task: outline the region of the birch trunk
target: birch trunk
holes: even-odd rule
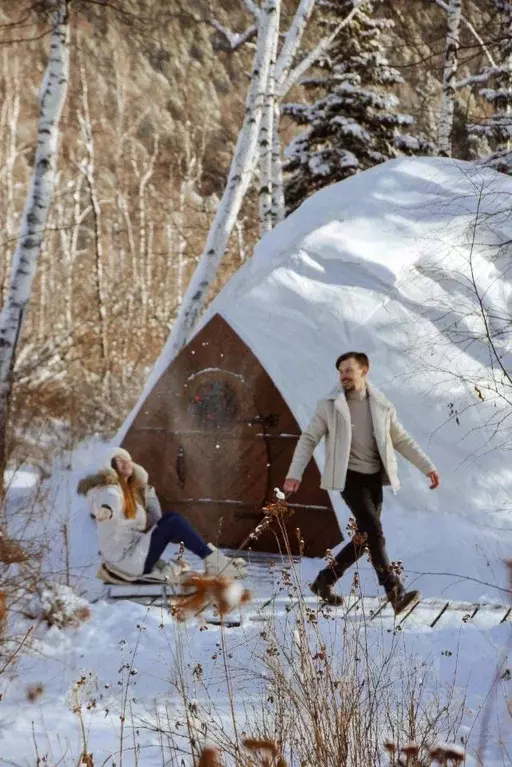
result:
[[[275,68],[275,82],[276,94],[273,98],[274,106],[272,125],[271,174],[271,221],[273,227],[284,220],[286,214],[285,205],[284,184],[282,166],[282,151],[280,137],[280,101],[297,81],[320,57],[327,49],[339,32],[357,13],[360,6],[368,0],[359,0],[347,17],[340,23],[332,34],[322,40],[309,56],[304,59],[291,74],[292,65],[305,29],[315,5],[315,0],[301,0],[292,23],[287,34]]]
[[[462,0],[449,0],[447,16],[447,33],[445,51],[445,60],[443,78],[443,88],[439,118],[438,141],[438,149],[440,153],[451,156],[452,150],[452,134],[455,99],[455,79],[458,63],[459,36],[462,12]]]
[[[150,272],[151,266],[150,262],[148,232],[147,199],[147,195],[146,188],[154,172],[154,167],[158,152],[159,138],[158,133],[154,140],[154,150],[148,162],[148,166],[141,176],[139,186],[139,254],[140,272],[142,277],[140,285],[142,302],[141,313],[141,325],[146,333],[150,298]]]
[[[263,111],[262,115],[258,148],[260,175],[259,201],[260,223],[260,237],[273,228],[272,211],[272,180],[274,133],[273,123],[274,119],[275,91],[275,74],[279,32],[279,16],[273,30],[273,39],[271,40],[272,52],[268,75]]]
[[[302,40],[303,34],[314,8],[316,0],[300,0],[296,13],[287,33],[275,67],[275,78],[277,89],[280,90],[287,79],[295,56],[300,46]]]
[[[280,0],[265,0],[259,19],[257,46],[249,91],[246,103],[246,114],[243,126],[238,138],[225,190],[210,229],[203,252],[185,294],[168,343],[171,359],[175,356],[187,341],[203,308],[239,213],[243,199],[251,180],[272,53],[272,44],[279,15]]]
[[[35,165],[23,214],[19,239],[12,261],[11,276],[4,305],[0,317],[0,492],[3,488],[3,477],[6,461],[6,451],[7,421],[16,351],[25,311],[29,301],[33,279],[43,240],[54,186],[59,134],[59,123],[67,93],[69,74],[69,0],[55,0],[50,43],[50,56],[40,90],[40,114]]]
[[[277,53],[279,37],[279,20],[275,32],[274,49],[269,74],[261,127],[259,145],[260,186],[259,191],[260,219],[260,235],[262,236],[273,228],[285,215],[281,157],[280,130],[280,112],[276,97],[276,92],[288,76],[293,60],[300,45],[305,28],[313,10],[316,0],[301,0],[287,33],[278,58]]]
[[[10,66],[7,50],[3,50],[3,66],[5,86],[5,92],[2,107],[1,132],[5,143],[5,180],[3,184],[4,201],[3,206],[5,213],[3,232],[3,238],[5,245],[0,284],[2,303],[7,294],[9,275],[9,251],[10,243],[16,230],[14,196],[14,169],[18,155],[18,123],[20,111],[20,82],[19,67],[17,62]]]
[[[284,183],[282,165],[282,152],[280,136],[280,108],[279,103],[276,99],[274,102],[274,111],[272,131],[272,220],[273,227],[285,219],[285,206]]]
[[[103,363],[103,380],[104,394],[107,394],[109,386],[109,345],[107,312],[106,307],[108,298],[107,294],[104,264],[102,228],[102,210],[96,187],[94,137],[89,107],[87,78],[83,62],[80,45],[77,46],[78,51],[82,96],[82,108],[83,114],[79,116],[79,122],[83,136],[83,141],[85,152],[83,172],[88,189],[93,221],[94,231],[96,277],[96,291],[101,354]]]
[[[490,66],[497,66],[491,52],[483,39],[479,34],[475,28],[464,15],[461,15],[461,20],[481,48],[489,62]],[[449,11],[449,5],[443,0],[434,0],[435,4],[437,5],[447,12]]]

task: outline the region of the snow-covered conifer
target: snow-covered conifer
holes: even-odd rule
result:
[[[339,33],[321,62],[324,72],[303,82],[305,86],[321,96],[314,104],[284,104],[282,111],[306,128],[288,146],[286,152],[286,200],[288,209],[292,210],[314,191],[403,153],[410,154],[429,151],[431,147],[420,137],[404,135],[403,131],[413,123],[412,117],[399,111],[399,100],[392,89],[404,81],[399,72],[389,64],[384,51],[384,35],[393,25],[392,21],[373,16],[373,3],[365,3],[361,9]],[[324,12],[322,23],[330,29],[353,8],[352,0],[321,0],[319,4]]]

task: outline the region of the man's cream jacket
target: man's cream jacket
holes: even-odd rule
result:
[[[326,441],[325,464],[320,487],[326,490],[344,490],[351,444],[352,430],[350,414],[344,391],[337,387],[331,394],[319,401],[313,419],[303,432],[297,444],[287,477],[301,480],[303,473],[311,458],[316,447],[324,436]],[[393,404],[373,385],[367,384],[374,433],[383,467],[383,484],[390,484],[395,494],[400,488],[397,462],[395,451],[397,451],[426,475],[436,470],[433,463],[406,431],[398,419]]]

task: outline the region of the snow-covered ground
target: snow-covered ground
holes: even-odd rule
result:
[[[398,630],[388,607],[375,620],[354,610],[345,616],[345,609],[318,611],[318,604],[306,588],[322,562],[308,559],[296,564],[290,577],[286,560],[267,571],[258,559],[247,584],[254,600],[228,617],[237,626],[226,628],[204,623],[201,618],[179,624],[166,610],[123,601],[112,603],[102,598],[102,585],[93,577],[96,567],[94,525],[82,501],[72,495],[73,487],[81,473],[83,454],[75,456],[79,469],[56,472],[49,483],[47,499],[55,513],[47,520],[46,535],[53,538],[49,581],[64,581],[66,558],[60,531],[63,520],[69,525],[71,583],[90,600],[90,616],[76,627],[60,628],[36,624],[19,658],[0,678],[0,764],[31,765],[46,756],[49,764],[77,764],[84,747],[94,756],[94,764],[154,765],[177,764],[188,749],[189,727],[199,728],[199,741],[219,742],[233,732],[231,700],[238,728],[254,735],[260,721],[273,709],[267,700],[273,682],[269,663],[275,643],[284,667],[292,674],[298,628],[306,626],[312,656],[324,643],[334,667],[353,662],[364,646],[374,670],[362,669],[362,677],[377,678],[397,716],[405,717],[405,699],[413,687],[431,716],[450,700],[451,713],[441,716],[438,735],[444,740],[469,739],[471,752],[479,745],[486,715],[489,719],[489,765],[508,764],[501,753],[511,746],[510,716],[505,708],[510,698],[505,648],[510,639],[510,624],[499,624],[503,612],[481,611],[472,622],[464,623],[463,612],[446,612],[433,629],[427,625],[440,610],[417,609]],[[12,480],[11,492],[19,508],[35,492],[29,471]],[[360,565],[362,585],[368,595],[377,593],[368,563]],[[19,615],[11,620],[11,631],[21,638],[34,622]],[[475,601],[485,600],[486,588],[474,586]],[[306,596],[300,608],[296,599],[298,581]],[[30,526],[40,529],[40,521],[31,521],[25,531],[30,538]],[[378,734],[382,742],[389,731],[384,723]],[[287,612],[288,594],[295,598],[292,609]],[[502,678],[493,687],[498,667]],[[188,558],[193,568],[199,565],[192,556]],[[343,591],[348,592],[351,583],[343,582]]]
[[[306,672],[300,650],[306,640],[320,681],[327,675],[321,667],[324,644],[338,683],[326,717],[334,710],[352,672],[361,680],[359,706],[362,716],[376,688],[378,727],[369,727],[379,744],[389,733],[394,717],[406,719],[413,689],[420,732],[428,719],[436,722],[430,733],[448,741],[467,739],[470,765],[481,740],[487,745],[486,767],[511,764],[511,724],[510,623],[499,623],[510,597],[506,564],[511,548],[510,500],[512,493],[507,379],[495,371],[510,364],[509,317],[512,298],[509,275],[512,216],[509,205],[512,179],[448,159],[394,161],[321,191],[260,242],[254,256],[214,301],[205,319],[217,310],[228,320],[269,372],[302,427],[309,419],[316,401],[336,383],[333,359],[348,348],[368,351],[372,361],[371,379],[395,402],[401,420],[436,461],[443,481],[438,491],[429,492],[425,478],[399,459],[403,490],[397,497],[385,491],[384,525],[392,559],[403,559],[406,581],[430,598],[502,605],[499,612],[483,608],[467,623],[462,612],[446,612],[435,625],[421,606],[399,627],[386,611],[376,617],[321,611],[310,597],[288,612],[277,601],[275,613],[261,606],[273,596],[306,589],[322,562],[304,559],[290,576],[281,564],[266,573],[256,566],[248,583],[254,601],[245,607],[240,625],[227,628],[192,621],[182,624],[158,607],[106,602],[96,577],[97,553],[94,524],[76,490],[77,481],[99,458],[102,446],[92,443],[78,449],[40,486],[29,468],[11,476],[8,504],[11,534],[47,546],[44,567],[48,581],[69,582],[90,604],[90,616],[77,627],[59,628],[36,624],[16,660],[0,676],[0,764],[31,765],[38,763],[76,765],[83,750],[94,755],[94,765],[145,765],[186,764],[191,730],[219,743],[241,730],[254,734],[263,716],[271,717],[285,697],[274,686],[277,664],[283,668],[282,685],[299,685]],[[360,568],[362,593],[376,595],[375,577],[365,561]],[[10,631],[21,637],[34,623],[13,610]],[[493,359],[484,331],[481,305],[492,319],[496,355]],[[165,350],[148,383],[148,391],[168,364]],[[344,528],[349,518],[338,496],[332,500]],[[295,719],[305,743],[313,721]],[[291,765],[299,764],[299,751],[287,755]],[[347,594],[351,584],[344,579],[339,588]]]

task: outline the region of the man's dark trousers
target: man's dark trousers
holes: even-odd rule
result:
[[[386,549],[386,543],[381,522],[381,516],[383,497],[381,473],[371,474],[365,474],[348,470],[345,487],[342,493],[342,497],[352,513],[356,521],[359,534],[366,534],[366,540],[362,542],[355,540],[356,536],[337,554],[334,564],[320,573],[327,585],[333,585],[364,553],[367,546],[369,550],[372,564],[377,574],[379,584],[384,587],[388,595],[394,592],[400,596],[403,592],[403,587],[397,574],[392,571]]]

